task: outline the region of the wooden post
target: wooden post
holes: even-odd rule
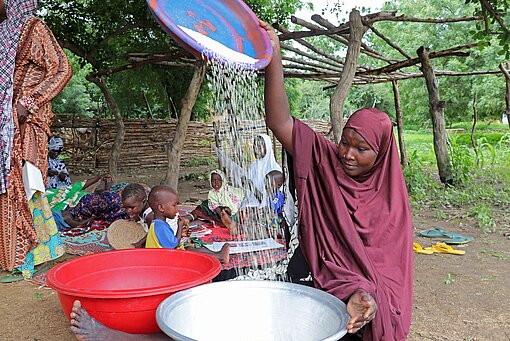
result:
[[[125,127],[121,113],[119,108],[115,100],[108,87],[104,81],[102,77],[94,76],[90,74],[85,78],[89,81],[95,84],[99,87],[103,94],[107,103],[109,108],[113,114],[115,119],[115,124],[116,132],[113,146],[112,147],[110,158],[108,163],[109,173],[115,177],[119,176],[118,175],[118,164],[120,156],[121,149],[124,142],[125,132]]]
[[[149,119],[153,119],[154,116],[153,115],[152,110],[147,97],[145,91],[146,90],[142,90],[142,93],[148,110],[147,117]]]
[[[451,166],[448,154],[444,112],[444,102],[440,100],[439,87],[429,56],[429,49],[422,46],[417,51],[417,53],[421,63],[421,67],[420,69],[424,75],[429,96],[429,110],[432,121],[434,141],[434,147],[440,180],[443,184],[453,185],[453,178]]]
[[[507,62],[506,68],[501,64],[500,63],[499,67],[503,74],[505,78],[506,84],[505,101],[506,105],[506,109],[505,111],[509,126],[510,128],[510,74],[507,69],[510,68],[510,62]]]
[[[206,69],[205,63],[202,61],[198,61],[195,71],[188,89],[182,101],[182,108],[179,116],[175,134],[173,139],[167,146],[168,165],[167,169],[166,176],[162,183],[167,185],[177,190],[180,167],[180,159],[192,111],[195,104],[205,75]]]
[[[477,148],[476,143],[474,136],[475,136],[475,132],[477,121],[477,96],[475,92],[473,103],[473,123],[471,131],[471,140],[472,146],[474,150],[476,155],[478,156]]]
[[[331,121],[334,138],[337,144],[340,140],[344,123],[343,120],[343,112],[344,104],[352,84],[358,63],[358,59],[360,54],[361,42],[363,36],[367,29],[362,22],[360,12],[356,10],[352,10],[349,17],[350,29],[349,44],[343,69],[339,81],[333,94],[330,99],[330,111]]]
[[[402,112],[400,102],[400,96],[399,92],[398,81],[392,79],[392,82],[394,97],[396,115],[398,139],[400,152],[401,162],[402,166],[405,167],[409,165],[409,161],[407,156],[405,144],[404,139],[403,125]]]

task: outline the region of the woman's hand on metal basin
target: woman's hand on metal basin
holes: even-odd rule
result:
[[[349,333],[355,333],[358,331],[375,318],[375,314],[377,310],[377,304],[372,296],[368,293],[364,291],[356,291],[349,299],[347,306],[347,311],[351,317],[348,323],[347,329]]]

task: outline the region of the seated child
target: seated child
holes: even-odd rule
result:
[[[139,220],[144,226],[157,226],[151,235],[150,228],[147,236],[135,244],[135,247],[161,247],[176,248],[175,240],[180,241],[184,227],[189,225],[188,219],[179,215],[177,208],[178,204],[178,196],[174,190],[165,186],[157,186],[152,189],[148,200],[144,187],[138,184],[128,184],[122,193],[123,204],[125,209],[131,220]],[[230,246],[227,244],[218,252],[213,252],[206,248],[194,248],[193,246],[185,247],[186,250],[201,252],[209,254],[217,258],[223,263],[229,261],[229,256]],[[159,240],[158,233],[163,233],[162,240]],[[163,209],[160,209],[158,202],[162,204]],[[170,205],[174,205],[176,209],[173,209]],[[165,209],[167,213],[162,213]]]
[[[176,248],[179,244],[185,222],[182,218],[178,220],[178,227],[175,233],[166,221],[167,218],[173,219],[177,216],[178,210],[178,194],[172,189],[165,186],[156,186],[151,191],[149,195],[148,202],[154,214],[154,218],[149,228],[145,248]]]
[[[222,171],[218,170],[215,170],[210,173],[210,179],[211,189],[208,194],[208,199],[196,208],[191,214],[194,217],[206,219],[211,219],[215,222],[225,226],[232,232],[236,230],[236,215],[240,209],[241,203],[244,197],[245,193],[244,189],[228,186],[226,179]]]
[[[148,202],[147,194],[147,190],[143,185],[136,183],[131,183],[124,187],[121,196],[124,209],[130,220],[139,222],[143,227],[146,232],[147,232],[154,218],[154,214]],[[168,223],[175,234],[177,232],[179,213],[172,219],[169,218],[165,220]],[[145,247],[146,237],[144,237],[138,242],[133,244],[136,248],[141,248]],[[183,222],[187,222],[186,217]]]
[[[271,235],[281,238],[284,230],[286,222],[283,214],[285,201],[285,197],[283,192],[284,174],[280,171],[276,170],[272,170],[265,176],[265,185],[268,196],[268,206],[270,210],[269,215],[268,227]]]

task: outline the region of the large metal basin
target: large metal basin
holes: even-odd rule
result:
[[[175,294],[164,300],[158,307],[156,316],[159,327],[171,338],[178,341],[198,340],[203,341],[293,341],[313,341],[326,340],[336,341],[346,334],[348,318],[345,303],[333,296],[320,290],[292,283],[261,281],[231,281],[201,285]]]

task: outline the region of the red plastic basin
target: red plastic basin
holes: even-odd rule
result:
[[[56,266],[47,273],[47,284],[57,291],[64,313],[68,318],[75,300],[79,300],[90,315],[108,327],[130,333],[153,333],[159,331],[156,320],[156,309],[163,300],[176,292],[210,282],[222,270],[218,260],[211,256],[196,252],[162,249],[130,249],[113,251],[75,258]]]

